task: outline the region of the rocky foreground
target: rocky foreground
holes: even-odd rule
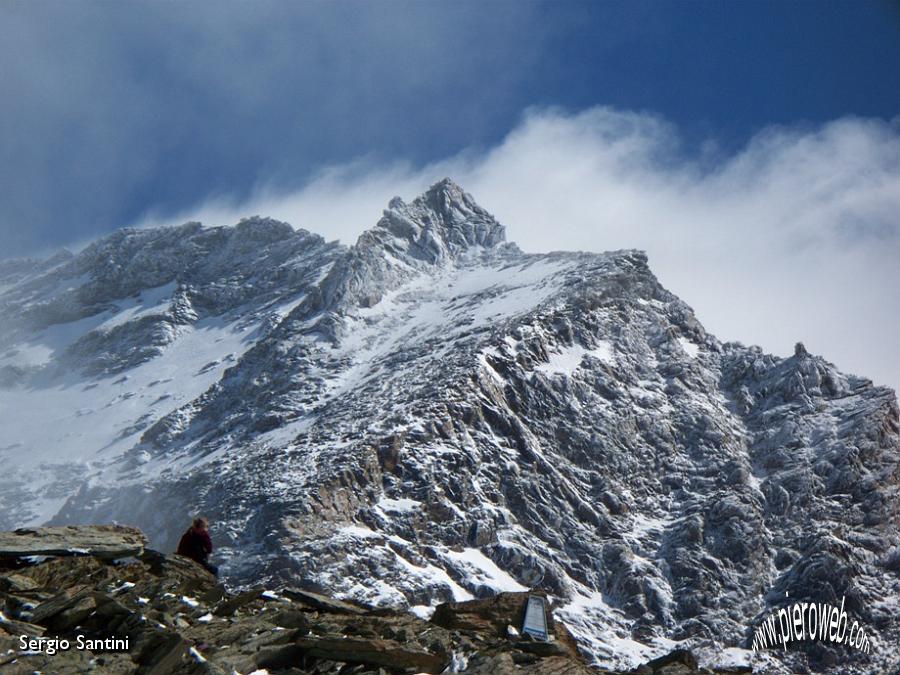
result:
[[[231,593],[194,561],[145,549],[145,538],[138,529],[115,526],[45,528],[0,533],[0,669],[5,673],[151,673],[319,673],[323,674],[452,673],[575,675],[593,673],[567,629],[549,614],[550,640],[540,641],[520,634],[528,593],[503,593],[491,598],[439,605],[429,622],[406,612],[365,607],[288,586],[271,591],[260,587]],[[647,674],[702,673],[691,653],[681,650],[629,672]]]

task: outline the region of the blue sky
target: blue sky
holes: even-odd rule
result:
[[[900,388],[900,367],[894,338],[900,329],[900,3],[862,0],[669,2],[471,1],[188,2],[7,2],[0,4],[0,257],[46,254],[62,246],[73,248],[122,226],[200,221],[228,225],[249,214],[269,215],[349,243],[376,220],[392,195],[411,198],[431,183],[450,174],[506,225],[509,236],[527,250],[643,248],[660,280],[694,307],[703,323],[722,339],[739,339],[787,356],[798,339],[842,368]]]
[[[139,220],[146,213],[177,213],[216,196],[243,199],[261,184],[286,191],[300,187],[323,168],[361,157],[422,165],[464,150],[491,147],[517,126],[528,107],[559,106],[572,112],[598,105],[659,114],[678,128],[682,153],[732,152],[767,126],[815,124],[850,115],[889,119],[900,113],[900,8],[891,2],[659,2],[365,2],[69,3],[35,1],[0,4],[0,89],[4,92],[0,115],[0,250],[3,256],[27,254],[77,242]]]

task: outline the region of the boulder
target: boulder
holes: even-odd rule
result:
[[[507,625],[520,629],[522,625],[528,593],[519,592],[517,593],[502,593],[490,598],[458,602],[449,602],[438,605],[431,619],[432,623],[448,629],[487,633],[496,637],[504,637],[507,633]],[[552,620],[548,615],[548,627]]]
[[[437,606],[431,619],[432,623],[450,630],[470,631],[487,635],[497,638],[507,637],[508,626],[513,626],[517,631],[521,629],[528,597],[533,594],[547,596],[542,592],[535,592],[504,592],[490,598],[444,603]],[[526,649],[532,653],[540,652],[544,656],[563,654],[575,659],[582,660],[574,638],[561,622],[554,621],[552,608],[548,603],[547,621],[549,634],[554,642],[554,647],[532,645]]]

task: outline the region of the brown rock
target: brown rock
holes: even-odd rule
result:
[[[445,603],[438,605],[431,619],[432,623],[453,630],[471,631],[499,638],[506,638],[508,625],[520,630],[523,622],[528,595],[541,595],[546,597],[543,592],[518,592],[516,593],[502,593],[490,598],[458,602]],[[552,608],[548,608],[548,631],[555,640],[555,644],[569,657],[582,660],[575,641],[563,624],[553,620]],[[558,653],[555,647],[549,650]]]
[[[295,629],[299,629],[304,631],[308,630],[309,623],[304,612],[294,609],[287,609],[275,613],[267,619],[277,626],[285,628]]]
[[[683,649],[676,649],[669,653],[652,660],[631,671],[632,675],[691,675],[700,673],[697,660],[691,651]]]
[[[256,668],[270,670],[281,670],[302,664],[305,654],[304,650],[300,646],[293,644],[263,648],[259,650],[256,655],[254,661]]]
[[[146,634],[137,646],[138,652],[133,658],[147,675],[162,675],[172,672],[190,657],[189,650],[189,645],[183,637],[172,631],[158,631]]]
[[[316,593],[293,588],[286,588],[281,591],[281,595],[311,607],[319,611],[342,614],[364,614],[366,609],[345,601],[335,599]]]
[[[233,614],[238,610],[260,598],[265,589],[258,587],[238,594],[238,595],[223,599],[216,607],[213,612],[216,616],[229,616]]]
[[[35,623],[43,625],[49,625],[52,620],[60,613],[74,606],[83,599],[90,596],[92,590],[84,586],[80,586],[73,589],[63,591],[47,601],[40,604],[30,612],[30,620]]]
[[[595,675],[596,672],[584,664],[567,657],[558,657],[542,658],[530,665],[520,667],[517,673],[521,673],[529,675]]]
[[[509,653],[501,653],[489,656],[477,655],[470,660],[465,672],[474,675],[513,675],[521,672],[517,665]]]
[[[55,556],[90,555],[97,558],[109,560],[136,556],[142,553],[147,542],[146,538],[140,529],[115,525],[46,527],[30,529],[24,528],[10,532],[0,532],[0,557]]]
[[[563,656],[567,656],[567,650],[563,645],[556,641],[526,640],[519,640],[514,642],[514,646],[518,649],[540,657]]]
[[[502,593],[491,598],[459,602],[449,602],[438,605],[431,619],[432,623],[448,629],[469,631],[487,634],[493,637],[505,637],[508,624],[521,629],[528,593]]]
[[[370,640],[347,638],[321,637],[319,638],[301,638],[295,643],[305,655],[320,659],[325,659],[354,664],[364,664],[374,666],[382,666],[392,670],[406,670],[415,672],[434,673],[441,673],[449,663],[445,656],[436,655],[426,651],[410,649],[394,641],[375,639]]]
[[[34,637],[38,637],[43,635],[46,629],[42,626],[8,618],[4,615],[0,615],[0,628],[12,636],[26,635]]]
[[[54,631],[63,633],[73,630],[94,613],[97,607],[96,599],[90,594],[88,594],[83,597],[79,598],[54,616],[49,623],[49,628]]]
[[[193,560],[176,554],[166,555],[153,551],[147,551],[140,556],[140,560],[148,567],[151,574],[165,579],[166,585],[170,592],[193,595],[218,594],[216,590],[218,583],[215,576]]]
[[[20,575],[29,579],[40,588],[51,589],[56,593],[63,588],[70,589],[76,586],[83,586],[87,584],[99,584],[113,580],[114,573],[112,568],[106,563],[93,557],[62,557],[50,558],[43,563],[19,570]]]
[[[12,572],[3,575],[0,579],[0,587],[4,591],[16,593],[17,592],[33,590],[41,586],[26,575]]]

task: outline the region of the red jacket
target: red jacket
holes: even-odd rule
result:
[[[206,562],[209,555],[213,549],[211,539],[207,531],[199,531],[191,527],[184,534],[181,538],[177,550],[177,554],[190,558],[201,564]]]

